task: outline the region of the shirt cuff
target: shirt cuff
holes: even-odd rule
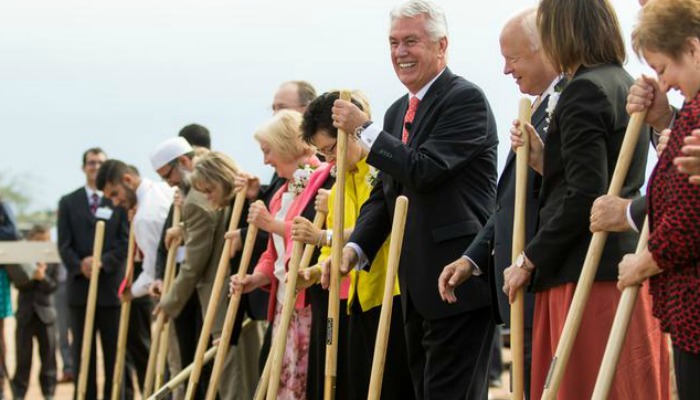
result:
[[[131,293],[133,297],[140,297],[144,296],[148,294],[148,290],[150,286],[154,279],[146,272],[142,270],[137,279],[133,283],[131,287]]]
[[[183,263],[185,259],[186,250],[185,246],[179,246],[177,250],[175,260],[176,263]]]
[[[362,270],[368,263],[368,260],[366,256],[360,247],[356,243],[350,242],[348,243],[347,243],[345,247],[348,247],[354,250],[358,256],[358,261],[352,268],[358,271]]]
[[[631,207],[632,203],[630,202],[626,208],[626,216],[628,223],[633,230],[639,234],[639,230],[635,223],[631,213]]]
[[[360,143],[365,150],[370,150],[372,146],[376,141],[378,137],[382,130],[376,123],[372,123],[365,129],[364,129],[360,135]],[[359,247],[356,248],[359,249]]]
[[[473,267],[472,275],[477,276],[479,276],[483,274],[483,272],[478,265],[478,264],[473,261],[470,257],[466,255],[462,255],[461,257],[469,261]]]

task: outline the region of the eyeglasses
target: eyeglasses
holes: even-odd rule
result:
[[[335,152],[337,144],[337,140],[332,144],[334,145],[324,148],[317,148],[317,152],[321,154],[321,155],[328,156],[332,157],[335,156]]]
[[[85,165],[86,164],[88,166],[100,166],[105,162],[98,160],[89,160],[91,161],[86,161]]]
[[[270,106],[270,108],[273,114],[285,109],[293,110],[301,112],[301,110],[302,106],[298,104],[292,105],[284,103],[275,103]]]
[[[172,174],[175,169],[176,165],[177,164],[172,163],[168,163],[169,167],[170,167],[167,173],[168,174],[161,175],[159,174],[161,178],[165,181],[169,181]]]

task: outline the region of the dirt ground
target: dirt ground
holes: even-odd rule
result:
[[[14,375],[16,363],[15,334],[15,318],[9,318],[5,320],[5,336],[7,344],[7,363],[10,374],[10,377]],[[40,362],[36,340],[33,349],[34,354],[29,388],[25,398],[27,400],[39,400],[43,399],[39,384],[38,377]],[[489,392],[489,399],[498,400],[504,400],[509,399],[509,393],[507,387],[509,380],[508,372],[504,372],[501,380],[505,386],[501,388],[491,388]],[[72,400],[75,387],[73,383],[58,384],[54,399],[57,400]],[[98,390],[100,390],[104,381],[101,352],[98,340]],[[3,391],[6,399],[12,399],[8,381],[6,382]],[[503,360],[506,365],[510,362],[510,355],[508,349],[505,349],[503,353]],[[59,353],[57,355],[59,378],[62,370],[62,361]],[[13,302],[16,306],[16,292],[13,288]]]

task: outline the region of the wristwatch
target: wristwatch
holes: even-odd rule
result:
[[[359,139],[363,131],[369,127],[373,122],[370,120],[369,120],[355,130],[354,135],[356,139]]]
[[[515,261],[515,265],[516,267],[525,271],[529,273],[531,273],[534,271],[534,267],[530,265],[526,262],[525,254],[523,250],[518,256]]]

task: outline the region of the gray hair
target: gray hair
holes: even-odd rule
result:
[[[417,17],[424,14],[426,18],[426,30],[431,40],[436,41],[448,37],[448,29],[445,14],[442,8],[433,2],[426,0],[410,0],[395,7],[390,13],[390,19],[392,26],[396,19],[405,18],[410,18]]]

